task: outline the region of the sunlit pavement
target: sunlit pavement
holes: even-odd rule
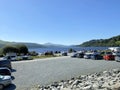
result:
[[[76,58],[72,58],[68,56],[66,57],[59,57],[55,58],[43,59],[38,60],[38,59],[33,61],[29,61],[13,62],[12,64],[13,68],[13,72],[12,75],[14,76],[13,85],[12,85],[5,89],[8,90],[30,90],[30,88],[38,85],[42,85],[49,84],[56,81],[65,80],[69,79],[73,77],[76,77],[82,74],[87,74],[96,72],[100,72],[104,70],[107,70],[115,68],[120,68],[120,63],[115,61],[96,60],[84,59]]]

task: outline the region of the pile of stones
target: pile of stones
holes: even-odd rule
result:
[[[71,78],[71,80],[63,80],[59,82],[54,82],[53,84],[45,86],[39,86],[38,84],[37,90],[120,90],[120,69],[112,69],[112,70],[100,72],[101,73],[97,73],[86,75],[82,75],[76,78]],[[35,89],[30,89],[33,90]]]

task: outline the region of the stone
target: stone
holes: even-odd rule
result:
[[[75,80],[72,84],[72,86],[75,85],[79,85],[77,84],[81,83],[83,82],[79,80]]]
[[[120,71],[120,69],[113,69],[113,73],[118,74]]]
[[[92,90],[92,86],[90,84],[89,86],[83,87],[82,90]]]
[[[98,77],[97,80],[100,81],[104,81],[104,77]]]
[[[114,70],[105,71],[98,73],[91,74],[87,75],[82,75],[76,78],[71,78],[71,80],[62,80],[62,81],[58,83],[59,82],[56,82],[48,86],[46,86],[40,87],[38,84],[37,88],[30,89],[33,90],[120,90],[120,69],[112,69]]]
[[[112,85],[112,90],[120,90],[120,83],[116,83],[115,85]]]

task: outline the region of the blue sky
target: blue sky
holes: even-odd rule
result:
[[[42,44],[45,43],[49,42],[58,44],[62,44],[67,45],[80,44],[83,42],[93,39],[103,39],[112,37],[120,34],[120,0],[0,0],[0,33],[1,31],[0,38],[2,40],[10,41],[25,42],[33,42]]]

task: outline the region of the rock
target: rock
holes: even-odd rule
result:
[[[93,89],[98,89],[99,85],[98,87],[98,83],[97,85],[96,83],[92,85]]]
[[[110,85],[108,85],[110,84],[106,82],[101,86],[104,88],[111,89]]]
[[[82,90],[92,90],[92,86],[90,84],[89,86],[83,87]]]
[[[50,88],[50,86],[46,86],[43,88],[48,89]]]
[[[116,76],[116,77],[120,78],[120,71]]]
[[[64,89],[60,89],[63,90],[72,90],[69,88],[62,88]]]
[[[100,81],[104,81],[104,78],[106,77],[98,77],[97,80]]]
[[[70,89],[75,90],[120,90],[120,69],[112,69],[114,70],[99,72],[101,73],[97,73],[86,75],[82,75],[77,78],[71,78],[71,80],[61,80],[61,82],[57,83],[59,82],[54,82],[54,83],[48,86],[46,86],[40,87],[38,84],[37,88],[31,89],[32,90],[72,90]]]
[[[69,83],[70,84],[74,83],[74,80],[70,80]]]
[[[77,84],[81,83],[83,82],[79,80],[75,80],[72,84],[71,86],[73,87],[79,85]]]
[[[120,71],[120,69],[113,69],[113,71],[112,69],[113,73],[118,74]]]
[[[112,85],[112,90],[120,90],[120,83],[116,83],[115,85]]]

